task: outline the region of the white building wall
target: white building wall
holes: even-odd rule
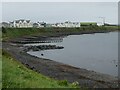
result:
[[[67,27],[80,27],[80,23],[76,22],[71,22],[67,23],[63,23],[65,24],[62,26]]]
[[[22,28],[33,27],[33,23],[30,21],[31,22],[27,22],[27,20],[24,20],[23,22],[19,20],[15,20],[13,23],[13,25],[11,25],[11,26],[19,28]],[[68,22],[70,21],[62,23],[51,24],[51,27],[80,27],[80,23],[78,22]],[[42,23],[38,22],[37,21],[38,27],[39,29],[39,27],[43,27],[45,26],[40,24]],[[16,23],[16,21],[17,21],[17,22]]]
[[[17,22],[19,21],[16,22],[15,20],[13,24],[15,24],[13,26],[18,28],[22,28],[33,27],[33,25],[31,21],[28,23],[25,19],[22,23],[22,21]]]
[[[31,22],[27,23],[27,27],[33,27],[33,23],[30,21]]]

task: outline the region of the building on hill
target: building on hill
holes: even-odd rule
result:
[[[10,26],[11,27],[15,27],[14,24],[14,22],[9,22]]]
[[[37,23],[33,23],[33,27],[38,28],[42,27],[46,27],[46,23],[44,22],[35,22]]]
[[[37,23],[33,23],[33,27],[35,28],[39,28],[39,24]]]
[[[46,27],[46,23],[44,22],[38,22],[40,28],[41,27]]]
[[[53,27],[53,24],[48,23],[47,22],[46,27]]]
[[[63,23],[59,23],[51,24],[51,27],[71,27],[69,28],[74,27],[80,27],[80,23],[78,22],[73,22],[67,21]]]
[[[65,27],[65,24],[63,23],[56,23],[56,26],[59,27]]]
[[[3,27],[10,27],[10,24],[7,22],[2,22],[1,25]]]
[[[78,22],[74,22],[66,21],[65,23],[64,21],[64,26],[67,27],[80,27],[80,23]]]
[[[27,20],[22,19],[18,20],[14,20],[13,22],[10,22],[10,27],[22,28],[26,28],[33,27],[33,22],[32,24],[31,20]]]

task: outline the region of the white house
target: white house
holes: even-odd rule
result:
[[[80,23],[78,22],[73,22],[67,21],[63,23],[58,23],[57,22],[56,27],[80,27]]]
[[[38,22],[40,28],[41,27],[45,27],[46,25],[46,23],[44,22]]]
[[[9,27],[11,25],[7,22],[2,22],[1,25],[3,27]]]
[[[12,22],[10,22],[10,27],[23,28],[33,27],[33,25],[31,21],[29,20],[19,19],[21,20],[15,20]]]
[[[65,27],[80,27],[80,23],[77,22],[73,22],[67,21],[63,24],[65,24]]]
[[[34,27],[38,28],[43,27],[71,27],[69,28],[74,27],[80,27],[80,22],[72,22],[68,21],[61,23],[59,23],[47,24],[43,22],[39,22],[33,23],[29,20],[19,19],[21,20],[14,20],[14,21],[9,23],[10,27],[21,28],[25,28]]]
[[[57,27],[66,27],[64,23],[57,23]]]
[[[33,27],[40,28],[41,27],[45,27],[46,25],[46,23],[42,22],[35,22],[37,23],[33,23]]]

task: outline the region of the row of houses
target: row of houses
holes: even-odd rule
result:
[[[67,21],[63,23],[57,23],[49,25],[51,27],[80,27],[80,23],[78,22],[73,22]]]
[[[65,21],[67,22],[59,23],[50,24],[43,22],[36,22],[34,23],[30,21],[32,20],[27,20],[22,19],[18,20],[15,20],[11,22],[6,23],[8,22],[2,22],[2,26],[4,27],[8,27],[21,28],[28,28],[33,27],[37,28],[44,27],[79,27],[83,25],[83,26],[92,25],[96,25],[98,24],[94,22],[93,24],[92,22],[85,24],[86,23],[75,22]]]
[[[15,20],[9,23],[10,27],[22,28],[22,27],[26,28],[29,27],[33,27],[32,22],[30,20],[26,20],[20,19],[22,20]]]

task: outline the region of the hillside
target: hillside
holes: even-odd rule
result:
[[[2,82],[2,88],[74,88],[78,87],[74,84],[71,84],[66,81],[67,80],[60,81],[49,78],[41,74],[38,74],[38,73],[27,68],[19,62],[18,62],[14,59],[7,53],[4,50],[2,53],[3,56],[2,57],[3,70],[2,73],[3,84]]]

